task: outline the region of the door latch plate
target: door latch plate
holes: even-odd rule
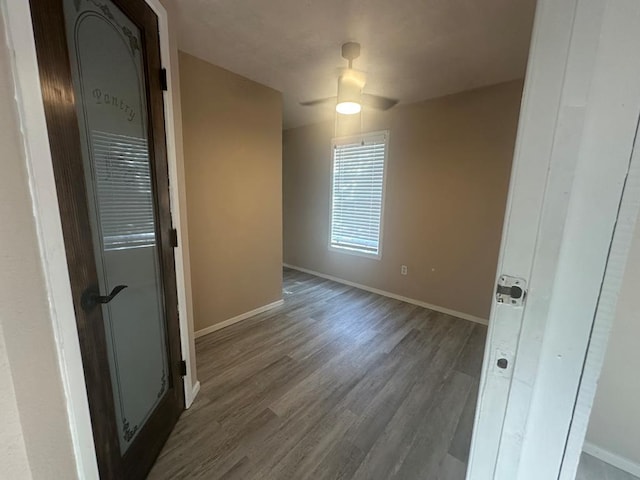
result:
[[[496,291],[496,302],[507,304],[516,307],[522,306],[524,304],[527,292],[526,287],[526,280],[516,277],[512,277],[505,275],[501,275],[499,279]]]

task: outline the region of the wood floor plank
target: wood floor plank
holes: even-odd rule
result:
[[[317,466],[308,478],[316,480],[342,480],[351,479],[353,472],[355,472],[364,457],[364,453],[356,446],[346,440],[343,439],[336,442],[327,453],[326,460]]]
[[[440,464],[446,455],[466,399],[473,382],[473,377],[452,370],[451,375],[447,377],[433,404],[432,408],[426,416],[426,420],[420,426],[418,432],[414,438],[411,447],[400,468],[392,478],[404,479],[415,478],[435,478]]]
[[[486,339],[486,333],[487,329],[482,325],[476,324],[467,344],[456,362],[455,369],[471,376],[479,379],[481,374],[482,362],[478,362],[478,358],[482,358],[484,351]]]
[[[450,445],[449,454],[460,461],[465,464],[468,462],[468,458],[470,447],[473,424],[475,416],[478,393],[478,384],[474,383],[470,391]]]
[[[247,470],[250,465],[249,457],[243,457],[218,479],[221,480],[242,480],[246,478]]]
[[[285,268],[283,289],[284,305],[198,339],[196,345],[201,392],[190,410],[183,414],[151,472],[149,479],[225,479],[262,480],[431,478],[445,480],[461,480],[464,476],[486,331],[484,326]]]
[[[412,387],[404,396],[403,402],[399,405],[383,432],[375,438],[375,443],[371,448],[354,478],[371,479],[376,478],[383,479],[390,478],[397,473],[412,447],[420,428],[429,417],[430,412],[434,409],[434,402],[441,401],[437,396],[445,382],[446,377],[451,371],[451,365],[468,338],[469,328],[452,331],[448,328],[446,338],[431,344],[430,348],[424,350],[425,357],[412,367],[420,373]]]
[[[466,463],[461,461],[450,455],[446,455],[441,463],[437,478],[437,480],[464,480],[466,475]]]
[[[290,479],[311,478],[310,474],[321,464],[330,450],[332,445],[341,439],[345,432],[354,421],[356,417],[352,412],[344,411],[331,411],[318,422],[300,438],[298,442],[280,458],[275,457],[261,463],[261,467],[252,477],[256,479],[267,478],[274,478],[286,480]]]

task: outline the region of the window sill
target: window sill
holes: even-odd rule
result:
[[[375,253],[370,253],[348,248],[342,247],[328,246],[329,251],[344,254],[355,256],[358,256],[374,260],[381,260],[381,252]]]

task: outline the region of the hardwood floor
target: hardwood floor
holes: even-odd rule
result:
[[[192,407],[183,414],[148,478],[155,479],[201,478],[212,479],[399,479],[460,480],[464,478],[487,327],[285,268],[283,306],[198,339],[196,345],[201,391]]]

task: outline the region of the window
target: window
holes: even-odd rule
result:
[[[383,201],[385,163],[388,137],[388,132],[375,132],[347,138],[333,139],[332,203],[330,237],[330,248],[348,252],[370,255],[379,257]]]

